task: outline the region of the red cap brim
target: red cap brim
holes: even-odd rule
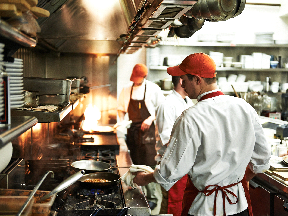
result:
[[[141,83],[143,81],[144,77],[140,77],[132,76],[130,77],[130,81],[131,81],[135,83]]]
[[[171,75],[172,76],[179,76],[187,74],[186,72],[185,74],[185,72],[181,70],[179,66],[175,66],[173,67],[168,67],[167,69],[167,73]]]

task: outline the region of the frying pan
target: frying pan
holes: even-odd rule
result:
[[[96,172],[94,173],[86,174],[81,177],[78,181],[80,182],[80,185],[86,188],[95,189],[95,187],[102,187],[113,186],[117,184],[120,179],[120,175],[114,173],[106,172]],[[105,180],[105,182],[85,182],[88,180],[92,180],[90,181],[97,180]]]
[[[71,166],[78,170],[85,170],[86,174],[87,173],[97,172],[108,171],[114,168],[131,168],[129,167],[111,167],[110,164],[105,162],[92,160],[80,160],[72,163]]]

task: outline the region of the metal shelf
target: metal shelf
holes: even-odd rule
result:
[[[17,109],[11,110],[11,115],[14,116],[33,116],[37,118],[39,123],[45,123],[56,122],[60,122],[68,113],[72,111],[72,104],[69,104],[69,105],[62,109],[54,112],[38,111],[28,110]]]
[[[245,68],[241,68],[225,67],[220,67],[216,68],[216,71],[224,71],[222,72],[229,71],[236,71],[243,72],[247,71],[247,72],[251,71],[258,72],[288,72],[288,68],[278,68],[262,69],[258,69],[250,68],[252,69]],[[168,67],[166,66],[150,66],[149,69],[152,70],[167,70]]]
[[[72,103],[71,103],[62,109],[54,112],[42,111],[38,111],[19,109],[12,109],[11,111],[11,115],[14,116],[33,116],[37,118],[39,123],[46,123],[55,122],[59,122],[68,114],[74,109],[78,106],[81,98],[79,99],[78,99]]]
[[[11,125],[0,125],[0,148],[1,148],[6,145],[6,144],[26,131],[38,123],[38,121],[36,117],[28,116],[12,116],[11,119]]]
[[[228,48],[235,47],[243,47],[268,48],[288,48],[288,44],[237,44],[217,42],[198,42],[189,44],[186,42],[180,43],[182,42],[177,43],[173,42],[168,42],[162,43],[160,41],[159,45],[162,46],[178,46],[197,47],[230,47]]]

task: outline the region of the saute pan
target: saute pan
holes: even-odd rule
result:
[[[108,171],[114,168],[130,168],[128,167],[111,167],[110,164],[105,162],[92,160],[78,160],[80,161],[76,161],[71,164],[72,167],[78,170],[85,170],[86,173],[100,172],[104,171]]]
[[[114,173],[106,172],[96,172],[94,173],[86,174],[81,177],[78,181],[80,182],[80,185],[86,188],[95,189],[95,187],[108,187],[116,185],[120,179],[120,175]]]

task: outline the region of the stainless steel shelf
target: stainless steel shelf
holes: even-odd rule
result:
[[[32,127],[37,124],[38,121],[36,117],[28,116],[12,116],[11,119],[11,125],[0,125],[0,148],[4,146],[9,142],[23,133]]]
[[[160,42],[159,46],[178,46],[197,47],[236,47],[243,47],[268,48],[288,48],[288,44],[236,44],[216,42],[198,42],[190,44],[186,43],[181,44],[181,41],[180,43],[170,42],[165,42],[165,44]]]
[[[27,110],[17,109],[11,110],[11,115],[14,116],[33,116],[37,118],[39,123],[45,123],[56,122],[60,122],[68,113],[72,111],[73,105],[74,104],[70,104],[61,110],[53,112]]]
[[[276,68],[262,69],[258,69],[250,68],[252,69],[245,68],[241,68],[225,67],[219,67],[215,69],[217,70],[216,71],[233,71],[246,72],[244,71],[251,72],[249,71],[258,72],[288,72],[288,68]],[[150,66],[149,69],[152,70],[167,70],[167,66]]]
[[[28,47],[35,47],[36,45],[36,40],[24,34],[8,24],[4,21],[0,19],[0,35],[6,38],[23,46]]]

